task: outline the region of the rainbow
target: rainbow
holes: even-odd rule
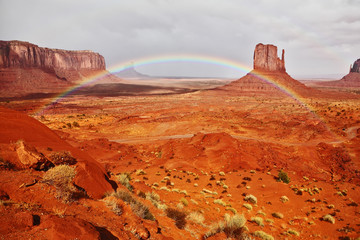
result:
[[[278,89],[295,100],[299,104],[312,114],[314,118],[322,122],[326,127],[329,132],[337,139],[337,137],[330,129],[326,123],[326,121],[316,114],[316,112],[309,105],[305,103],[301,96],[293,90],[276,82],[252,70],[252,68],[247,65],[221,58],[201,55],[168,55],[164,56],[160,56],[138,59],[131,64],[128,62],[115,65],[107,69],[107,72],[98,74],[86,79],[77,85],[70,88],[55,97],[47,104],[39,109],[40,110],[35,111],[34,115],[42,115],[50,108],[64,99],[71,94],[77,91],[82,88],[94,83],[98,81],[112,73],[116,73],[132,67],[136,67],[162,63],[179,62],[205,63],[213,65],[222,66],[236,70],[243,74],[246,74],[250,72],[254,75],[271,84]],[[240,73],[238,77],[241,77]]]
[[[250,66],[237,62],[222,58],[202,55],[198,55],[188,54],[184,55],[181,54],[177,55],[172,55],[158,56],[138,59],[133,61],[135,63],[129,64],[129,62],[117,64],[107,69],[107,72],[103,72],[92,76],[83,80],[83,81],[52,98],[50,102],[36,111],[35,111],[34,115],[40,115],[45,113],[45,111],[61,101],[73,93],[85,87],[95,83],[105,77],[110,73],[116,73],[128,69],[132,67],[137,67],[155,64],[177,62],[205,63],[207,64],[221,66],[229,68],[234,70],[239,71],[239,77],[241,73],[242,74],[246,74],[250,72],[258,77],[271,84],[289,96],[294,99],[302,105],[308,108],[301,100],[300,95],[291,89],[285,86],[282,86],[270,79],[264,76],[259,73],[254,72]]]
[[[97,74],[85,79],[81,82],[76,85],[69,88],[63,92],[57,95],[51,99],[50,103],[47,104],[34,112],[34,115],[41,115],[45,113],[47,109],[48,109],[60,102],[65,98],[75,92],[85,87],[95,83],[105,77],[110,73],[116,73],[130,68],[163,63],[180,62],[203,63],[220,66],[226,67],[240,72],[239,77],[241,73],[242,74],[246,74],[252,70],[252,68],[246,65],[237,62],[222,58],[202,55],[184,54],[179,54],[175,55],[167,55],[151,57],[137,59],[132,61],[135,63],[129,64],[129,61],[120,63],[110,67],[107,70],[108,72]],[[283,92],[290,92],[284,89]],[[271,83],[271,81],[264,79],[267,81]]]

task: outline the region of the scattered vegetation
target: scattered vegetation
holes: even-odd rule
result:
[[[290,177],[288,177],[288,174],[282,170],[280,170],[278,174],[278,180],[288,184],[289,182],[290,184]]]
[[[252,205],[248,204],[249,203],[244,203],[243,206],[244,207],[248,209],[248,210],[252,210],[253,209]]]
[[[129,173],[122,173],[117,176],[117,181],[124,186],[130,191],[133,191],[133,187],[130,183],[131,177]]]
[[[148,207],[141,202],[137,200],[133,197],[131,193],[125,190],[117,190],[119,191],[113,193],[112,196],[113,196],[124,201],[125,203],[129,204],[133,212],[138,216],[144,219],[155,221],[155,218],[150,211]]]
[[[175,225],[180,229],[184,229],[184,228],[186,224],[186,213],[177,209],[171,208],[167,208],[165,211],[165,212],[167,216],[175,221]]]
[[[260,226],[264,226],[263,219],[264,218],[258,217],[253,217],[252,216],[251,221],[256,223],[256,224]]]
[[[200,225],[203,225],[203,223],[205,219],[202,213],[198,212],[191,212],[188,216],[187,214],[186,220],[189,221],[193,222]]]
[[[122,206],[118,204],[116,200],[113,198],[107,198],[103,200],[108,207],[117,215],[120,216],[122,214],[123,210]]]
[[[262,231],[255,231],[254,234],[254,236],[258,237],[265,240],[274,240],[274,237]]]
[[[289,201],[289,198],[286,196],[281,196],[280,199],[280,201],[284,203]]]
[[[247,195],[244,199],[245,201],[255,204],[257,204],[257,198],[254,196],[250,194],[251,195]]]
[[[288,229],[287,233],[295,236],[300,236],[300,233],[295,230],[291,229]]]
[[[329,214],[326,215],[322,217],[322,220],[324,221],[331,222],[329,223],[335,224],[335,218]]]
[[[188,206],[188,204],[189,204],[187,199],[183,198],[181,198],[180,201],[184,206]]]
[[[56,197],[59,198],[63,199],[64,202],[68,202],[72,200],[77,189],[73,186],[72,182],[76,174],[75,168],[71,167],[67,165],[59,165],[47,171],[43,177],[43,178],[42,182],[55,186],[57,193]]]
[[[245,227],[246,222],[246,218],[242,215],[238,215],[238,214],[231,216],[229,214],[225,214],[224,216],[224,220],[218,222],[211,226],[210,230],[203,236],[204,239],[208,238],[218,233],[223,232],[225,233],[228,238],[242,239],[246,239],[247,238],[247,234],[245,233],[246,225]]]
[[[214,204],[218,204],[222,206],[226,206],[226,203],[221,199],[216,199],[212,202],[214,202]]]

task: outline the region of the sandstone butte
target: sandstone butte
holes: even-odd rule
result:
[[[243,77],[224,86],[217,89],[225,91],[229,94],[236,94],[234,95],[243,94],[270,94],[274,96],[283,96],[287,94],[283,90],[284,88],[302,97],[315,96],[323,94],[316,90],[308,87],[293,78],[286,72],[285,63],[285,52],[283,49],[281,59],[278,56],[276,46],[269,44],[265,44],[260,43],[256,45],[254,52],[253,70]]]
[[[254,67],[254,70],[263,71],[273,71],[286,72],[285,65],[285,60],[284,58],[285,52],[286,51],[282,50],[282,55],[281,60],[277,55],[277,51],[278,51],[276,46],[269,44],[265,45],[261,43],[260,43],[256,45],[254,53],[254,59],[253,63]]]

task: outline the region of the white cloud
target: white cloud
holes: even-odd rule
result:
[[[32,1],[22,0],[14,0],[10,1],[0,0],[0,36],[5,40],[17,39],[32,42],[41,46],[68,49],[90,49],[101,53],[106,58],[108,66],[117,63],[150,56],[180,53],[184,52],[188,53],[210,55],[240,62],[251,66],[254,47],[259,42],[276,44],[280,49],[285,48],[287,68],[290,74],[299,74],[303,73],[314,74],[328,73],[329,71],[342,72],[357,58],[360,51],[359,41],[360,37],[360,0],[294,0],[290,1],[274,0],[256,0],[252,1],[238,0],[135,0],[109,0],[105,1],[85,0],[72,1],[68,0],[36,0]],[[194,65],[182,67],[181,72],[172,64],[167,70],[179,75],[194,74],[216,74],[216,67],[211,67],[207,73],[201,72],[206,68]],[[223,69],[219,69],[219,73],[224,73]]]

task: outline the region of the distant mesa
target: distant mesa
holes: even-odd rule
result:
[[[243,94],[247,93],[260,94],[270,94],[274,96],[283,95],[286,93],[281,89],[286,89],[301,96],[307,96],[316,92],[316,91],[306,86],[288,75],[285,66],[285,52],[283,49],[281,59],[277,56],[277,47],[270,44],[265,45],[261,43],[256,45],[254,52],[254,69],[245,76],[222,87],[218,88],[219,90],[223,90],[237,94],[240,92]]]
[[[80,51],[74,51],[55,49],[43,48],[31,43],[19,41],[0,41],[0,68],[39,68],[53,71],[64,70],[106,70],[104,57],[97,53],[88,50]]]
[[[134,63],[132,63],[127,66],[121,71],[114,74],[115,75],[121,78],[126,79],[141,79],[152,78],[148,75],[146,75],[139,72],[135,69]]]
[[[106,66],[104,57],[97,53],[88,50],[78,51],[44,48],[28,42],[20,41],[0,41],[0,96],[5,97],[16,97],[30,94],[39,93],[45,94],[62,92],[63,90],[68,88],[102,73],[107,76],[101,81],[105,82],[112,82],[121,81],[120,79],[106,72]]]
[[[319,82],[315,85],[321,86],[328,87],[350,88],[360,88],[360,59],[358,59],[350,66],[350,70],[348,74],[343,77],[340,80],[334,81]]]

